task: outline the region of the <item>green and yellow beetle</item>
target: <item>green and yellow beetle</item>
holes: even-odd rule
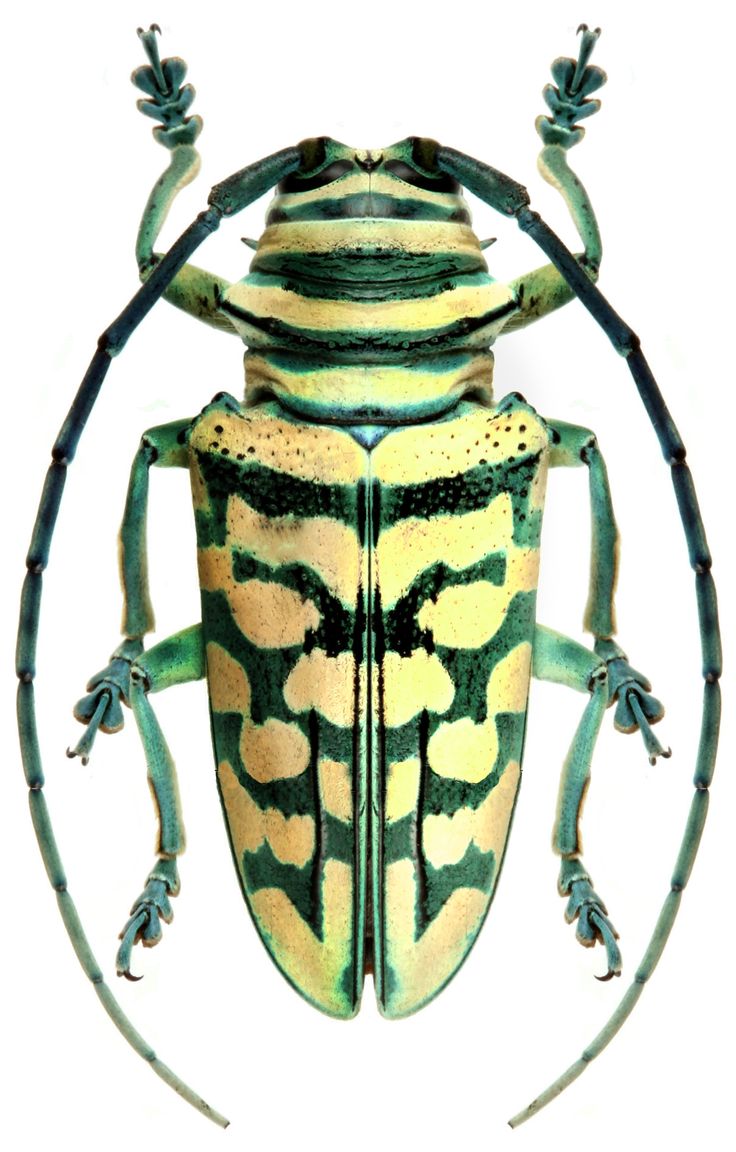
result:
[[[596,36],[585,31],[579,60],[557,62],[543,134],[548,174],[565,195],[586,250],[576,265],[528,210],[520,187],[495,171],[424,139],[410,139],[379,152],[357,152],[325,138],[283,151],[215,188],[206,212],[163,261],[152,249],[172,197],[195,169],[197,120],[185,118],[190,101],[179,63],[158,61],[153,33],[143,34],[151,64],[136,76],[173,158],[145,213],[137,251],[146,286],[104,337],[56,450],[29,561],[19,651],[21,725],[36,823],[57,889],[62,887],[40,789],[40,764],[32,735],[32,658],[42,570],[65,471],[109,361],[158,295],[246,339],[247,403],[220,395],[197,418],[150,430],[135,460],[122,531],[126,639],[76,710],[89,727],[77,750],[86,758],[96,730],[120,727],[120,699],[130,703],[141,731],[160,820],[159,857],[122,935],[118,970],[128,975],[133,942],[156,943],[178,885],[176,859],[184,844],[173,767],[147,693],[207,675],[220,791],[243,890],[261,936],[284,974],[312,1003],[341,1018],[356,1012],[365,970],[373,970],[382,1011],[398,1017],[419,1008],[451,978],[477,934],[494,892],[519,783],[529,673],[591,692],[563,776],[554,846],[562,858],[560,887],[583,944],[604,943],[610,976],[620,971],[616,934],[580,860],[578,821],[594,740],[606,706],[616,698],[618,726],[642,729],[650,756],[663,751],[648,727],[662,711],[612,640],[616,536],[604,465],[590,431],[541,418],[518,394],[494,402],[490,345],[498,335],[544,315],[572,298],[567,275],[631,362],[661,427],[677,478],[687,473],[674,431],[629,332],[589,288],[600,258],[597,230],[587,198],[564,161],[603,74],[586,63]],[[595,528],[587,625],[596,639],[593,653],[535,623],[534,607],[544,486],[548,468],[583,464],[589,468]],[[148,470],[153,465],[191,470],[199,551],[203,621],[143,654],[141,638],[152,626],[146,579],[145,522]],[[505,286],[491,280],[459,191],[461,182],[537,235],[555,262]],[[218,222],[276,182],[280,186],[248,277],[232,286],[185,263],[193,248]],[[698,580],[706,657],[706,733],[696,809],[679,869],[678,896],[694,854],[715,747],[718,666],[715,602],[704,540],[685,478],[679,483]],[[90,977],[98,977],[64,892],[61,903]],[[657,938],[660,948],[678,901],[673,899]],[[529,1115],[565,1085],[559,1082],[528,1110]],[[177,1080],[177,1089],[207,1108]],[[143,1050],[124,1020],[124,1034]]]

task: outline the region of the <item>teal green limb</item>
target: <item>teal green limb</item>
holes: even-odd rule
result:
[[[602,1028],[576,1061],[524,1109],[510,1119],[509,1126],[515,1128],[534,1116],[558,1096],[585,1071],[587,1067],[611,1042],[634,1009],[664,950],[679,909],[683,892],[689,880],[706,820],[709,802],[708,786],[712,778],[715,762],[715,752],[721,709],[720,685],[716,679],[708,679],[705,683],[699,747],[694,776],[695,791],[691,801],[683,837],[675,865],[668,894],[665,898],[650,939],[633,979],[614,1011]]]
[[[558,884],[559,894],[569,897],[564,916],[569,924],[576,922],[576,938],[584,947],[592,947],[598,940],[605,947],[608,969],[604,980],[621,973],[621,956],[617,943],[618,933],[608,918],[605,904],[595,891],[581,858],[580,817],[590,777],[590,767],[595,744],[608,702],[607,670],[605,664],[597,655],[570,639],[537,624],[535,631],[533,655],[533,673],[536,677],[591,693],[563,766],[553,838],[553,849],[562,858]]]
[[[590,697],[571,745],[563,768],[553,842],[554,851],[566,858],[578,856],[580,852],[579,818],[590,775],[590,766],[596,740],[608,702],[607,674],[605,664],[600,658],[578,643],[538,624],[535,630],[533,653],[533,675],[538,679],[559,683],[577,690],[590,692]]]
[[[605,83],[606,75],[601,69],[587,64],[600,32],[581,25],[582,34],[578,59],[558,58],[552,65],[554,85],[548,84],[542,93],[552,115],[537,117],[536,128],[544,144],[538,159],[538,167],[543,179],[561,194],[583,246],[583,252],[575,254],[577,261],[592,281],[597,280],[602,257],[601,236],[590,198],[583,184],[568,163],[567,152],[584,138],[585,130],[576,122],[597,113],[601,102],[586,98]],[[520,302],[520,309],[505,328],[504,332],[516,330],[554,311],[574,299],[575,293],[554,264],[547,264],[511,282],[511,286]]]
[[[187,419],[149,429],[143,436],[132,466],[120,534],[120,570],[124,601],[123,618],[123,634],[130,638],[140,638],[153,629],[155,625],[149,590],[146,530],[149,487],[149,471],[152,466],[186,468],[188,464],[186,434],[191,422]]]
[[[539,169],[545,180],[558,190],[563,197],[584,247],[583,252],[575,253],[575,258],[591,281],[597,281],[602,255],[602,248],[600,234],[592,205],[584,186],[569,166],[564,148],[555,145],[543,148],[539,158]],[[510,287],[519,301],[519,311],[513,315],[503,329],[502,334],[514,331],[550,314],[575,299],[576,294],[556,267],[551,262],[510,281]]]
[[[616,631],[614,597],[617,578],[619,547],[619,535],[615,519],[606,465],[593,432],[585,428],[556,421],[547,421],[554,437],[549,461],[552,467],[575,467],[584,464],[588,467],[591,516],[591,565],[588,598],[584,615],[584,628],[598,638],[610,638]]]
[[[184,61],[176,57],[160,60],[156,35],[159,29],[154,25],[146,31],[139,29],[139,35],[149,63],[137,69],[132,76],[133,83],[147,96],[136,105],[144,115],[158,122],[153,134],[156,141],[170,151],[169,165],[153,187],[142,216],[136,243],[136,257],[141,278],[145,282],[162,258],[154,249],[173,202],[181,190],[197,177],[201,162],[195,143],[202,129],[201,117],[187,115],[195,94],[193,87],[183,82],[187,69]],[[192,265],[185,265],[164,292],[166,301],[218,329],[234,332],[231,322],[219,313],[218,302],[229,282]]]
[[[140,656],[135,662],[133,672],[145,680],[146,692],[154,693],[178,685],[203,679],[206,673],[204,644],[201,625],[195,624],[165,639]]]
[[[183,188],[196,178],[201,166],[201,159],[196,148],[190,145],[180,145],[171,152],[169,166],[155,184],[150,194],[140,222],[136,243],[136,259],[143,279],[159,259],[154,252],[154,245],[164,225],[174,199]]]
[[[141,220],[136,245],[136,254],[141,280],[145,282],[164,254],[154,251],[154,246],[167,217],[172,203],[182,188],[195,178],[200,166],[200,156],[194,146],[182,145],[172,150],[169,166],[153,187]],[[164,298],[176,307],[220,330],[235,333],[235,329],[228,318],[219,311],[219,301],[229,285],[228,281],[192,264],[186,264],[177,274],[164,292]]]
[[[170,858],[175,857],[183,851],[185,841],[174,762],[154,712],[148,700],[148,693],[203,678],[205,669],[201,626],[195,625],[165,640],[136,661],[131,670],[130,704],[139,730],[147,762],[149,779],[159,821],[158,855]]]
[[[148,1062],[154,1071],[171,1085],[175,1091],[220,1127],[227,1127],[229,1121],[214,1109],[163,1063],[137,1030],[122,1009],[107,984],[83,928],[75,905],[67,887],[67,881],[57,847],[45,799],[41,789],[42,775],[40,762],[28,765],[28,777],[39,782],[30,787],[29,802],[34,828],[40,845],[49,881],[56,894],[58,907],[72,946],[81,966],[112,1022],[135,1052]],[[33,693],[33,684],[27,682],[19,684],[19,712],[25,711],[24,700]],[[26,757],[37,760],[35,748],[26,747]]]
[[[589,195],[579,178],[571,168],[568,162],[566,149],[558,144],[550,144],[543,148],[538,158],[538,168],[545,181],[557,190],[564,199],[572,220],[584,247],[584,253],[577,256],[579,260],[586,268],[592,280],[596,280],[602,259],[602,242],[599,228]]]
[[[117,953],[116,966],[119,975],[132,979],[130,968],[133,947],[140,941],[149,948],[162,939],[162,924],[172,922],[173,914],[170,898],[178,894],[180,886],[177,858],[185,848],[185,838],[174,762],[158,721],[148,699],[148,693],[203,678],[205,669],[201,625],[195,625],[166,639],[131,666],[129,699],[142,741],[148,770],[148,778],[156,810],[158,826],[157,860],[148,876],[143,890],[132,906],[129,918],[120,935],[121,943]]]

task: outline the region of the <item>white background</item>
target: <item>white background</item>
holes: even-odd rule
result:
[[[102,738],[88,768],[63,756],[79,733],[69,708],[116,642],[119,612],[115,541],[130,460],[142,428],[196,412],[220,388],[240,394],[242,376],[238,344],[160,305],[111,370],[70,474],[45,588],[37,691],[47,792],[72,890],[100,960],[125,1008],[161,1057],[234,1122],[224,1135],[179,1101],[118,1038],[75,962],[33,841],[12,727],[10,656],[22,562],[50,446],[99,335],[137,287],[132,254],[137,218],[166,158],[136,111],[127,76],[143,60],[134,27],[155,18],[163,28],[162,52],[186,57],[204,120],[204,176],[182,196],[166,238],[169,243],[204,204],[208,186],[253,159],[308,136],[327,134],[358,146],[377,147],[412,134],[428,135],[485,159],[530,186],[533,203],[572,245],[575,239],[561,202],[536,174],[534,121],[552,57],[575,52],[578,21],[605,26],[594,58],[610,73],[602,110],[571,157],[598,211],[605,247],[602,289],[638,332],[686,441],[716,562],[726,636],[733,635],[730,491],[733,366],[729,348],[733,181],[725,172],[733,128],[727,96],[735,30],[720,4],[652,6],[628,3],[493,4],[338,3],[113,5],[41,4],[6,29],[3,232],[6,333],[6,599],[2,697],[7,733],[0,839],[5,890],[2,958],[5,1146],[18,1151],[69,1142],[79,1149],[283,1149],[316,1143],[323,1149],[512,1147],[520,1152],[580,1145],[728,1149],[734,1015],[731,733],[727,724],[711,819],[668,951],[637,1010],[613,1045],[562,1098],[513,1135],[504,1123],[571,1062],[601,1027],[634,971],[665,893],[690,799],[701,689],[692,585],[668,474],[626,368],[578,304],[497,348],[497,393],[519,388],[543,414],[595,427],[607,459],[623,541],[619,604],[620,639],[669,707],[660,732],[675,754],[651,769],[638,738],[615,735],[607,717],[585,816],[586,861],[621,933],[626,975],[614,984],[597,984],[603,953],[581,950],[563,920],[549,840],[558,774],[585,699],[548,686],[534,686],[522,792],[502,884],[481,939],[460,976],[430,1008],[404,1023],[382,1022],[368,985],[360,1018],[348,1025],[323,1018],[297,997],[269,962],[243,907],[218,809],[203,685],[179,689],[156,703],[179,766],[189,843],[174,920],[158,950],[136,956],[137,986],[113,978],[115,938],[152,862],[153,820],[140,748],[131,724],[116,738]],[[586,584],[587,482],[578,471],[551,478],[539,618],[578,637]],[[152,483],[153,588],[161,637],[196,620],[198,610],[187,477],[157,472]],[[489,255],[494,275],[509,278],[542,262],[532,244],[488,209],[474,205],[476,232],[500,237]],[[258,204],[198,253],[199,262],[233,279],[245,274],[249,255],[238,237],[260,234],[264,205]]]

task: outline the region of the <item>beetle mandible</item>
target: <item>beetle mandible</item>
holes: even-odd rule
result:
[[[600,456],[588,432],[541,419],[517,397],[494,404],[488,343],[502,325],[522,324],[570,297],[552,268],[505,287],[492,283],[474,246],[436,247],[443,223],[465,233],[455,178],[482,193],[484,179],[513,198],[518,186],[430,141],[405,141],[378,155],[317,140],[266,168],[268,182],[286,173],[250,277],[230,290],[207,275],[190,286],[180,274],[169,293],[216,322],[215,307],[251,335],[249,409],[219,399],[196,421],[150,433],[137,460],[123,535],[129,612],[128,642],[78,711],[92,723],[79,751],[86,756],[97,725],[117,726],[117,697],[130,699],[142,730],[162,822],[162,853],[122,939],[119,967],[127,972],[134,939],[156,940],[156,915],[168,916],[181,835],[171,767],[159,744],[146,690],[202,672],[202,632],[193,629],[143,657],[137,641],[150,622],[142,580],[143,486],[150,463],[181,465],[186,444],[201,466],[196,475],[208,660],[225,674],[214,680],[214,717],[246,716],[243,731],[215,736],[221,791],[236,797],[229,820],[244,885],[257,920],[260,893],[280,890],[290,906],[283,915],[267,900],[260,927],[290,979],[331,1012],[352,1013],[359,983],[354,961],[371,958],[386,1013],[410,1012],[443,984],[471,942],[492,895],[518,781],[506,772],[520,760],[523,719],[490,726],[492,711],[521,718],[532,656],[536,673],[594,687],[568,770],[556,840],[571,917],[583,911],[582,939],[605,943],[610,973],[620,965],[614,931],[579,862],[576,821],[589,764],[583,752],[618,686],[627,686],[618,705],[625,726],[660,713],[618,651],[609,647],[615,535]],[[589,465],[598,512],[589,623],[597,641],[597,661],[534,625],[531,615],[544,469],[575,462]],[[323,221],[361,229],[338,276],[312,273],[321,258],[334,269],[341,252],[283,243],[302,229],[301,203],[325,201]],[[308,954],[325,931],[323,902],[341,923],[351,909],[358,946],[328,942],[331,965]],[[397,315],[412,295],[422,301],[421,340],[405,339],[419,325],[410,306],[387,340],[375,339],[376,323],[361,320],[376,303]],[[213,601],[224,597],[249,650],[236,671]],[[571,209],[585,235],[587,268],[594,271],[596,234],[585,204]],[[145,248],[160,225],[161,207],[153,204],[140,232],[144,272],[155,263]],[[406,200],[422,205],[411,218],[433,242],[400,241]],[[459,928],[451,914],[453,893],[473,889],[477,908]],[[351,317],[329,327],[332,357],[304,347],[326,328],[323,315]],[[373,735],[347,745],[353,713],[370,718]],[[238,558],[223,559],[218,534],[225,523],[236,533]],[[431,941],[433,924],[445,938],[429,969],[418,942]],[[392,909],[414,902],[415,940],[401,944],[408,922]],[[240,464],[257,496],[249,502],[229,478]],[[323,880],[319,900],[312,889],[295,874],[317,866]],[[33,549],[26,615],[37,593],[40,562]],[[406,261],[401,277],[384,275],[386,249]],[[582,102],[586,50],[570,67]],[[276,677],[280,703],[258,701],[254,681],[271,694]],[[439,341],[429,373],[417,346]],[[381,195],[380,215],[368,216],[359,199]],[[503,779],[509,792],[501,821],[494,806]],[[296,957],[289,953],[295,925],[307,943]],[[398,370],[384,349],[408,351]],[[157,71],[153,36],[147,36],[151,75]],[[619,680],[612,691],[602,676],[605,663]],[[413,876],[402,888],[397,879],[411,860]],[[271,789],[266,803],[256,803],[257,784]],[[52,483],[71,452],[58,453]],[[698,536],[692,547],[707,578]],[[338,461],[325,478],[324,453]],[[448,839],[437,835],[443,821],[454,830]],[[521,583],[509,584],[510,569],[521,572]],[[651,753],[659,747],[644,723]],[[353,195],[352,215],[338,216]],[[463,321],[448,334],[450,314]],[[372,828],[356,816],[371,811]],[[359,845],[352,859],[344,841]]]

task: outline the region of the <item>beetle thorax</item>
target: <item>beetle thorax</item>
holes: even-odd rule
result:
[[[489,347],[518,305],[512,291],[491,277],[458,185],[447,176],[422,170],[416,159],[416,142],[409,139],[380,152],[357,151],[328,140],[320,142],[319,162],[307,172],[297,172],[281,183],[247,277],[227,289],[221,307],[249,347],[246,362],[247,390],[251,398],[271,391],[299,412],[329,415],[333,419],[402,420],[444,411],[465,393],[491,395],[493,358]]]

